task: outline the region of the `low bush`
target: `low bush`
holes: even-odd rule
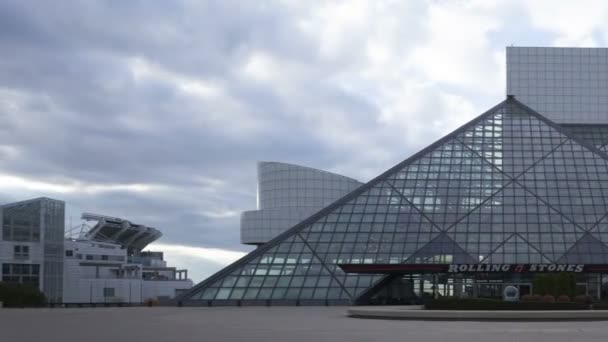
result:
[[[571,300],[569,296],[565,295],[561,295],[556,298],[557,303],[558,302],[571,302]]]
[[[577,303],[580,303],[589,304],[593,303],[593,297],[588,295],[579,295],[577,296],[576,296],[574,301]]]
[[[607,302],[604,302],[600,303],[596,303],[592,304],[592,308],[595,310],[608,310],[608,304]]]
[[[542,302],[549,303],[554,303],[556,301],[554,296],[550,295],[546,295],[542,296]]]
[[[517,310],[585,310],[589,309],[589,305],[583,303],[563,302],[536,302],[534,301],[508,302],[500,300],[475,298],[466,299],[456,298],[444,298],[427,302],[424,309],[431,310]]]
[[[154,298],[149,298],[144,301],[144,305],[149,307],[158,306],[160,305],[160,301],[158,299]]]
[[[3,307],[38,307],[46,305],[46,297],[36,287],[14,283],[0,282],[0,302],[3,302]]]
[[[576,287],[576,277],[574,273],[570,272],[561,272],[563,273],[547,274],[543,274],[539,273],[534,276],[533,284],[534,292],[540,295],[551,295],[556,296],[563,295],[574,296]]]
[[[521,301],[528,302],[541,302],[542,300],[542,296],[538,295],[525,295],[521,297]]]

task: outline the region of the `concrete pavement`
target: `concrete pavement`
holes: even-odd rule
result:
[[[219,308],[135,307],[131,308],[36,309],[0,309],[0,341],[21,342],[39,341],[52,342],[80,341],[95,342],[128,342],[185,341],[208,342],[235,341],[258,342],[279,341],[284,342],[365,341],[470,342],[490,340],[494,342],[548,341],[552,342],[575,341],[608,341],[608,326],[606,322],[465,322],[374,320],[353,319],[346,316],[347,307],[240,307]]]

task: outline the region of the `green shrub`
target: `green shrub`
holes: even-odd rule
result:
[[[0,282],[0,302],[3,302],[3,306],[8,307],[38,307],[46,305],[46,299],[43,293],[42,293],[36,288],[31,286],[13,283]]]
[[[490,311],[497,310],[585,310],[589,309],[589,305],[583,303],[563,302],[536,302],[532,301],[526,302],[508,302],[499,300],[475,298],[466,299],[454,298],[442,298],[425,303],[425,309],[430,310],[486,310]]]
[[[574,297],[576,290],[576,277],[574,273],[569,273],[563,272],[565,273],[560,273],[554,276],[554,281],[556,281],[556,292],[552,294],[556,296],[561,295],[566,295],[570,297]]]
[[[566,272],[554,274],[535,274],[533,282],[535,293],[541,295],[551,295],[556,297],[560,295],[566,295],[572,298],[575,294],[576,288],[576,278],[575,274]]]

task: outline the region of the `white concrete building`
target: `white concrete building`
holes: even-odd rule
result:
[[[167,266],[162,252],[142,251],[148,244],[162,235],[157,229],[131,223],[127,220],[92,214],[86,214],[87,219],[94,219],[99,222],[90,230],[84,231],[78,239],[65,238],[65,203],[44,197],[0,206],[0,220],[2,227],[0,234],[0,281],[20,283],[34,286],[44,293],[50,303],[141,303],[149,299],[170,299],[193,285],[186,271]]]
[[[49,302],[62,302],[62,297],[64,222],[65,202],[46,198],[37,198],[0,206],[0,222],[2,222],[2,229],[0,233],[0,262],[2,269],[0,276],[0,281],[23,283],[38,287],[46,296]]]
[[[117,244],[87,240],[65,240],[64,287],[63,303],[141,303],[149,299],[167,299],[174,298],[180,291],[189,289],[193,284],[191,280],[187,279],[187,273],[166,266],[164,260],[154,259],[147,257],[138,257],[136,261],[127,256],[127,250]],[[152,255],[159,255],[157,251]]]

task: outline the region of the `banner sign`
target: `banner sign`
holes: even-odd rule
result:
[[[556,272],[571,272],[580,273],[584,271],[585,265],[581,264],[449,264],[447,272],[450,273],[517,273],[533,273]]]
[[[340,264],[339,266],[345,273],[364,273],[387,274],[426,273],[448,273],[452,274],[461,273],[549,273],[563,272],[584,273],[608,273],[608,264]]]

